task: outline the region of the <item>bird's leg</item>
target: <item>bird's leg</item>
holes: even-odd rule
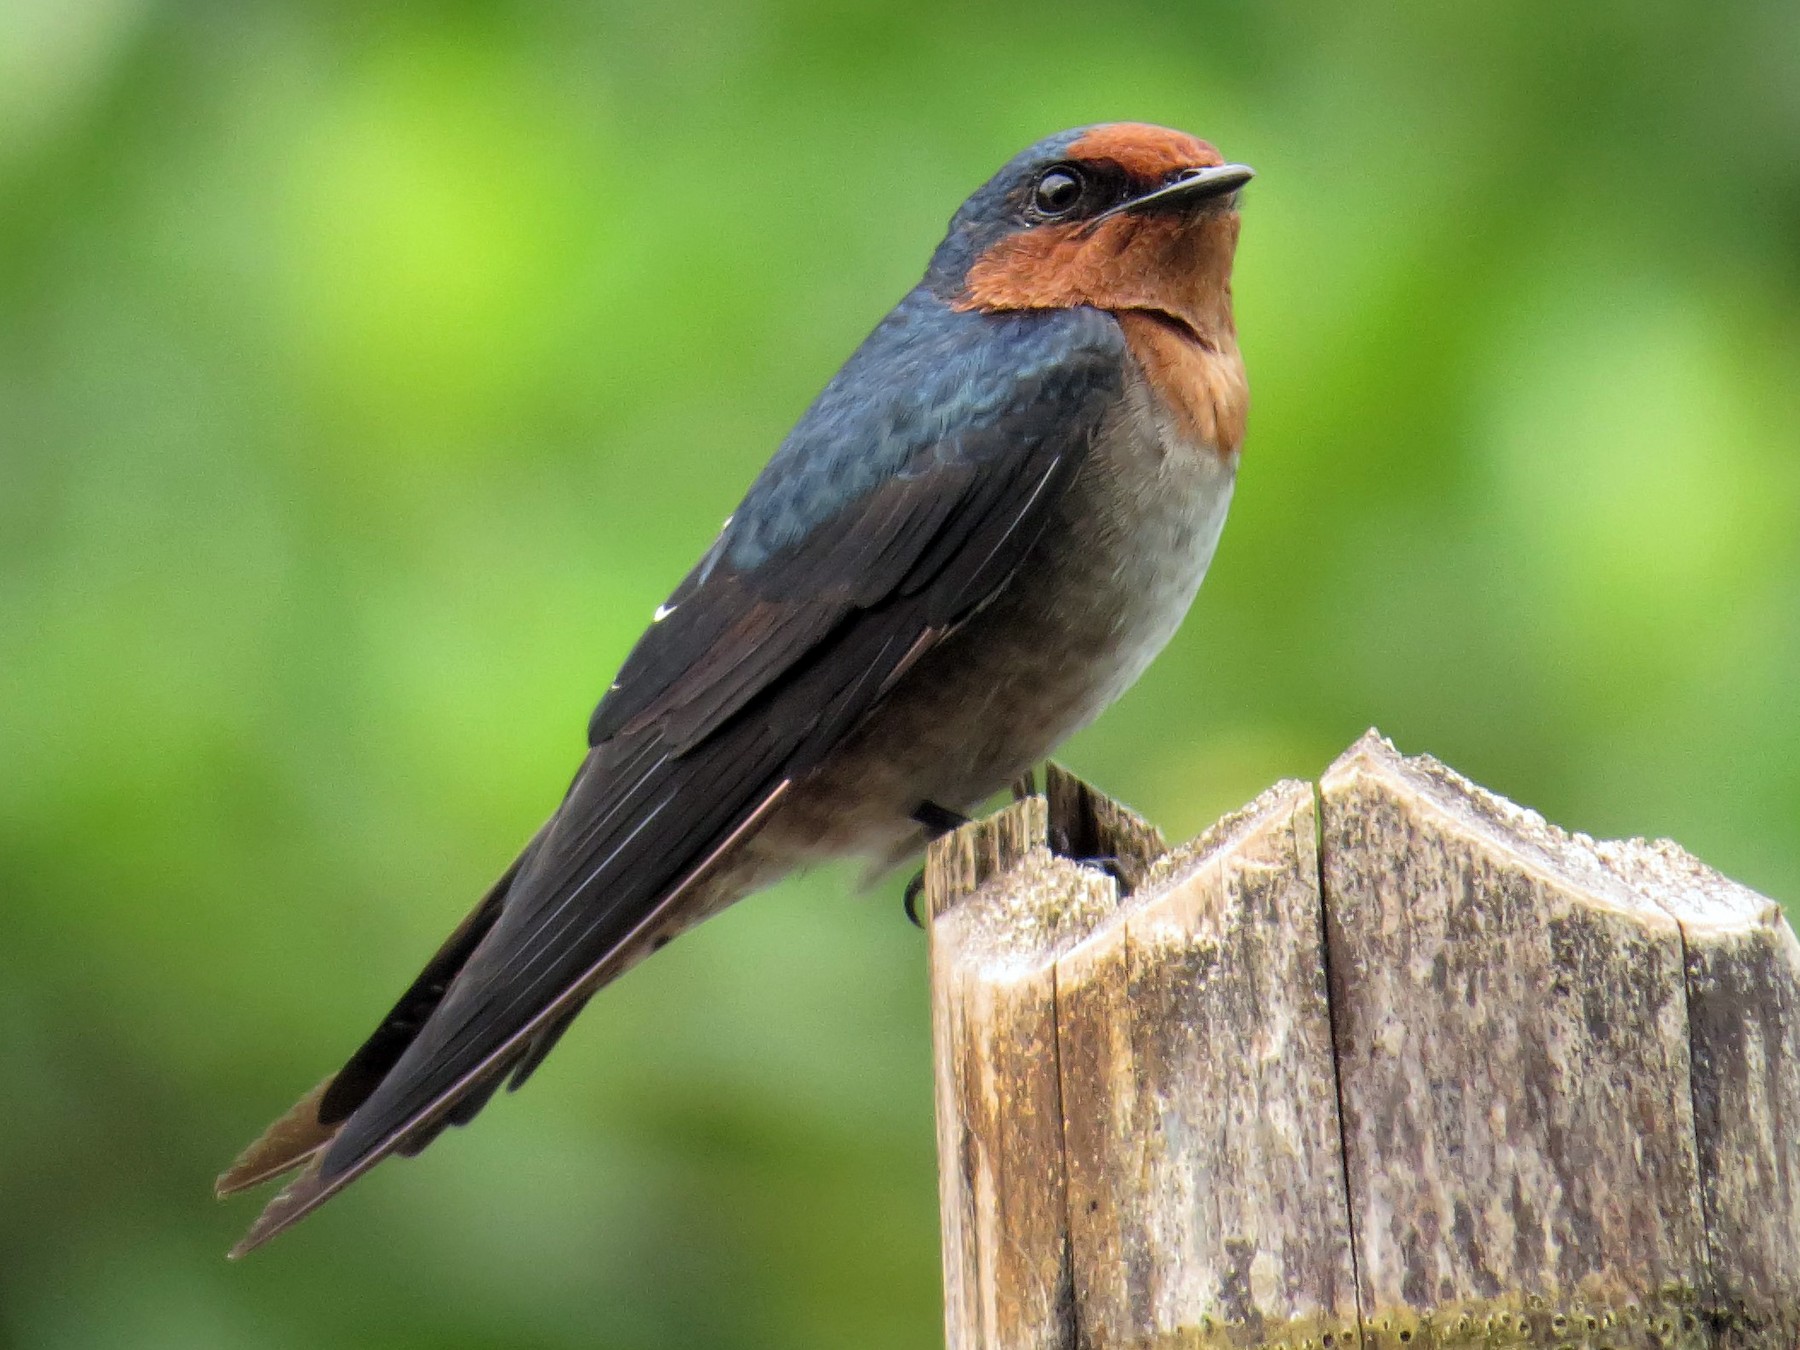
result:
[[[970,823],[970,818],[930,801],[923,801],[912,811],[911,818],[928,832],[928,839],[934,839]]]
[[[1103,871],[1113,879],[1120,895],[1128,894],[1133,884],[1119,855],[1107,850],[1108,834],[1099,821],[1093,790],[1063,772],[1047,774],[1046,788],[1049,799],[1048,843],[1051,853],[1077,863]],[[1059,793],[1058,784],[1066,790]]]
[[[1035,769],[1028,768],[1011,783],[1011,795],[1015,802],[1024,800],[1037,794],[1036,777]]]
[[[911,819],[927,831],[928,842],[969,823],[968,817],[930,801],[923,801],[911,814]],[[922,869],[909,880],[903,896],[903,905],[906,916],[913,925],[922,929],[924,925],[917,913],[917,903],[924,886],[924,873]]]

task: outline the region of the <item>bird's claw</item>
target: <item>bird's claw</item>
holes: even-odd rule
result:
[[[1095,855],[1097,856],[1073,857],[1069,859],[1079,865],[1095,868],[1104,872],[1114,880],[1122,894],[1130,889],[1132,883],[1124,871],[1119,858],[1113,855]]]
[[[926,831],[928,840],[939,838],[969,823],[969,817],[926,799],[911,812],[911,819]],[[924,888],[924,872],[920,871],[908,883],[904,893],[903,903],[906,916],[914,926],[923,929],[925,925],[917,911],[918,899]]]
[[[925,873],[921,870],[910,879],[905,888],[903,898],[903,906],[907,919],[916,927],[923,930],[925,926],[917,911],[918,900],[924,889]]]

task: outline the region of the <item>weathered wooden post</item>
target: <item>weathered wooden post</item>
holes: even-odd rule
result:
[[[948,1334],[951,1350],[1215,1346],[1241,1350],[1417,1350],[1445,1346],[1607,1350],[1800,1346],[1800,947],[1774,903],[1723,879],[1670,843],[1604,843],[1566,834],[1426,759],[1406,759],[1371,732],[1312,785],[1288,781],[1172,852],[1146,824],[1054,771],[1048,789],[937,843],[927,862]],[[1110,872],[1076,859],[1110,857]]]

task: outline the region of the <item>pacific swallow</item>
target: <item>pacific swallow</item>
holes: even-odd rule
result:
[[[586,754],[561,804],[351,1057],[248,1148],[217,1183],[222,1196],[300,1168],[233,1252],[240,1255],[288,1227],[391,1153],[415,1154],[447,1126],[468,1123],[504,1082],[515,1089],[532,1074],[594,992],[681,931],[802,865],[845,855],[898,862],[1033,766],[1128,688],[1181,624],[1215,551],[1232,493],[1249,398],[1230,300],[1240,189],[1253,174],[1196,137],[1149,125],[1117,122],[1052,135],[1016,156],[956,211],[923,276],[844,363],[778,448],[712,545],[659,609],[590,718]]]

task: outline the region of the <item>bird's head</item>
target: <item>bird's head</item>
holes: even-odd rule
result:
[[[998,312],[1086,305],[1116,313],[1139,312],[1182,326],[1204,344],[1231,336],[1230,270],[1238,232],[1237,190],[1253,176],[1248,166],[1227,163],[1212,145],[1179,131],[1138,123],[1110,123],[1069,131],[1047,138],[1015,157],[959,208],[927,274],[927,284],[958,309]]]

